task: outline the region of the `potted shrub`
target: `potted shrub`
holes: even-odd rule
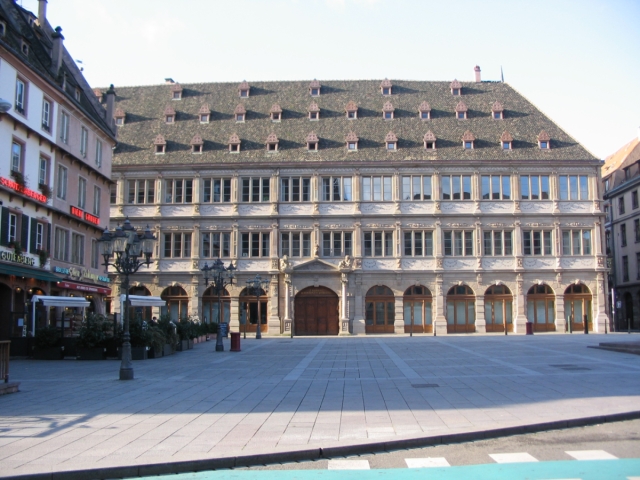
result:
[[[150,341],[149,324],[140,317],[138,314],[134,319],[130,319],[129,326],[132,360],[144,360],[148,358],[147,351],[150,345]]]
[[[33,353],[33,358],[40,360],[60,360],[62,357],[62,350],[60,344],[60,332],[58,328],[49,325],[37,330],[34,339],[35,345]]]
[[[16,255],[20,255],[23,253],[23,249],[21,243],[18,241],[13,241],[8,244],[9,248],[13,248]]]
[[[192,340],[192,325],[191,321],[186,318],[182,318],[177,325],[177,332],[180,338],[179,349],[181,351],[187,350],[193,346]]]
[[[83,322],[79,332],[77,343],[77,360],[101,360],[106,358],[106,351],[105,344],[108,337],[107,333],[109,325],[104,316],[100,314],[88,314]]]
[[[41,184],[38,185],[38,187],[41,192],[47,199],[47,200],[51,198],[52,194],[52,189],[46,184],[41,183]]]
[[[161,330],[165,337],[165,344],[163,348],[163,355],[165,356],[173,354],[176,351],[177,345],[179,342],[179,338],[177,334],[177,327],[171,319],[169,314],[165,314],[160,317],[158,324],[158,328]]]
[[[159,358],[163,356],[164,352],[164,347],[166,343],[166,337],[164,333],[158,324],[154,324],[152,323],[149,327],[148,331],[149,337],[149,344],[150,348],[148,352],[148,358]]]
[[[27,180],[25,176],[20,172],[15,170],[11,170],[10,175],[19,186],[25,187],[27,182]]]
[[[48,260],[49,256],[50,255],[48,251],[43,249],[38,249],[37,248],[36,253],[39,257],[39,263],[40,267],[44,268]]]

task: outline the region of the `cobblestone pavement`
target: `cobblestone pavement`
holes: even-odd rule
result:
[[[241,352],[215,352],[215,342],[199,343],[194,349],[159,359],[134,362],[135,381],[118,381],[119,361],[11,361],[11,380],[21,382],[21,392],[0,397],[0,476],[199,460],[232,456],[293,451],[469,432],[640,410],[640,356],[585,348],[603,341],[628,340],[627,334],[585,335],[552,334],[528,336],[392,336],[329,338],[271,338],[243,340]]]

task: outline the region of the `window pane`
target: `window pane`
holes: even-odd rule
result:
[[[341,197],[340,193],[340,178],[334,178],[333,181],[333,200],[336,201],[340,201]]]
[[[551,255],[552,253],[551,232],[549,231],[545,231],[544,233],[543,231],[544,237],[544,254],[547,255]]]
[[[521,176],[521,199],[526,200],[530,198],[529,183],[529,176]]]
[[[495,256],[502,255],[502,232],[494,232],[494,252]]]
[[[323,233],[323,244],[322,242],[323,248],[323,256],[331,256],[331,233]]]
[[[415,200],[419,200],[422,198],[421,195],[421,178],[418,176],[414,177],[413,178],[413,197],[411,197]]]
[[[566,176],[560,176],[559,179],[560,195],[560,199],[563,200],[568,200],[569,198],[569,194],[568,177]]]
[[[384,197],[383,197],[385,201],[391,201],[392,197],[392,186],[391,177],[384,177],[383,192]]]
[[[567,231],[563,231],[565,232],[562,232],[563,238],[563,255],[571,255],[571,232]]]
[[[569,186],[570,200],[577,200],[578,198],[578,177],[574,175],[570,175],[572,176],[569,176]]]
[[[452,232],[444,232],[444,255],[447,256],[451,256],[452,254]]]
[[[342,179],[343,183],[343,200],[346,201],[351,201],[352,199],[352,187],[351,178],[344,178]]]
[[[466,231],[465,233],[464,231],[465,241],[465,255],[468,256],[472,256],[473,254],[473,235],[471,231]]]
[[[393,233],[389,232],[384,232],[385,251],[384,255],[387,256],[392,256],[393,254]]]
[[[379,177],[374,177],[373,180],[373,199],[374,201],[378,201],[382,199],[382,191],[381,193],[382,185],[381,180],[383,180]]]
[[[461,232],[454,232],[454,243],[455,255],[457,256],[461,256],[463,251],[463,233]]]
[[[471,177],[469,176],[463,176],[463,199],[471,199]]]
[[[422,233],[424,232],[414,232],[415,248],[415,255],[418,256],[422,256],[423,254],[423,250]],[[388,254],[391,255],[391,253]]]
[[[461,197],[461,177],[459,176],[453,176],[451,177],[452,181],[452,198],[455,199],[460,199]]]
[[[492,248],[491,236],[491,232],[484,232],[484,254],[488,256],[489,256],[493,255]]]
[[[501,177],[502,181],[502,197],[504,200],[508,200],[511,198],[510,187],[510,177],[508,176],[503,176]]]
[[[412,251],[412,233],[410,232],[405,232],[404,235],[404,255],[406,256],[410,256],[413,254]]]
[[[580,199],[582,200],[586,200],[589,198],[588,191],[588,177],[586,176],[581,176],[579,177],[580,189]]]
[[[590,255],[591,253],[591,231],[589,230],[583,230],[582,234],[583,236],[583,255]]]
[[[427,176],[423,177],[423,199],[426,200],[430,200],[432,197],[432,189],[431,176]]]
[[[541,176],[541,199],[549,200],[549,194],[550,190],[549,185],[549,177],[547,176]]]
[[[433,254],[433,232],[431,231],[427,231],[429,232],[425,232],[425,241],[424,252],[425,256],[432,256]]]
[[[572,245],[573,251],[573,255],[580,255],[581,253],[581,247],[580,249],[581,243],[580,232],[579,230],[577,231],[572,231],[573,244]]]
[[[482,199],[486,200],[490,199],[490,181],[491,177],[489,176],[482,176],[481,183],[482,181]]]
[[[524,255],[530,255],[532,254],[531,237],[531,231],[524,231],[523,234],[523,243]]]
[[[495,200],[499,200],[500,198],[500,177],[498,176],[493,176],[492,178],[491,176],[492,190],[492,199]]]
[[[447,200],[451,199],[451,189],[450,176],[444,176],[442,177],[441,178],[441,184],[442,198],[443,200]]]
[[[412,196],[411,187],[411,177],[405,175],[402,179],[402,199],[405,200],[411,200]]]
[[[536,200],[540,198],[540,193],[539,176],[532,176],[530,177],[531,185],[531,198],[532,200]]]

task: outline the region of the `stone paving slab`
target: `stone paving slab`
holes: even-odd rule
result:
[[[552,335],[525,336],[389,336],[336,338],[248,339],[242,343],[243,352],[215,352],[214,341],[196,345],[194,349],[164,358],[134,362],[135,381],[118,381],[119,361],[56,361],[12,360],[12,378],[21,382],[21,392],[0,397],[0,477],[124,466],[163,465],[251,455],[317,452],[319,448],[336,452],[347,447],[378,448],[386,443],[431,437],[434,442],[443,435],[467,435],[474,439],[483,431],[640,411],[640,357],[588,348],[606,340],[622,339],[622,335]]]

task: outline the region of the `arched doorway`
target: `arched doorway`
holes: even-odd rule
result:
[[[209,287],[204,293],[202,298],[203,304],[202,321],[205,323],[220,323],[219,319],[220,311],[218,301],[218,295],[213,287]],[[222,308],[222,316],[223,322],[229,323],[230,319],[230,295],[225,288],[220,294],[220,300]]]
[[[626,292],[624,295],[624,311],[621,319],[619,323],[619,330],[622,331],[633,328],[634,318],[633,298],[630,292]]]
[[[484,309],[487,332],[505,332],[505,326],[507,332],[513,332],[513,297],[509,288],[503,285],[493,285],[485,291],[484,304]]]
[[[432,314],[432,296],[430,290],[423,286],[412,286],[407,289],[404,294],[403,306],[404,318],[404,329],[405,333],[433,333]]]
[[[240,302],[239,321],[241,330],[245,332],[257,332],[258,315],[260,318],[260,324],[261,332],[267,332],[268,327],[267,323],[268,297],[264,289],[260,289],[259,306],[253,289],[251,291],[245,288],[241,291],[239,300]]]
[[[395,297],[391,289],[385,286],[374,286],[367,292],[365,300],[365,333],[394,333],[395,309]]]
[[[165,306],[160,308],[163,315],[169,312],[171,320],[178,321],[181,319],[188,317],[188,305],[189,299],[185,290],[180,286],[167,287],[161,294],[161,298],[167,302]]]
[[[546,284],[535,285],[530,288],[527,294],[527,317],[528,321],[533,323],[533,329],[538,332],[555,331],[555,296],[553,290]]]
[[[130,309],[130,318],[137,318],[138,316],[143,319],[152,319],[152,306],[132,306]],[[129,294],[139,296],[151,296],[151,292],[145,287],[141,285],[137,286],[129,288]]]
[[[585,314],[587,316],[588,330],[592,332],[592,295],[588,288],[583,284],[572,284],[565,291],[564,299],[565,311],[565,315],[567,322],[571,321],[572,331],[584,331],[583,319]]]
[[[337,294],[331,290],[325,287],[308,287],[296,294],[294,306],[294,330],[296,335],[338,335],[339,331],[339,310],[338,312],[339,299]]]
[[[475,296],[472,290],[466,285],[452,287],[448,292],[446,300],[447,308],[447,333],[468,333],[475,332]]]
[[[0,340],[9,340],[11,336],[12,324],[12,315],[5,314],[12,311],[11,304],[12,292],[11,288],[4,284],[0,283],[0,311],[5,313],[4,315],[0,315]]]

